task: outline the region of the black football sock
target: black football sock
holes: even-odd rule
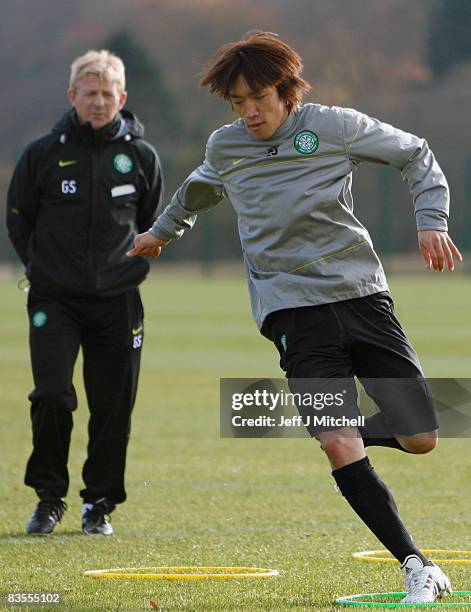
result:
[[[390,430],[381,413],[377,413],[372,416],[365,419],[365,426],[358,427],[365,447],[376,446],[395,448],[407,453],[409,452],[403,447],[394,436],[393,432]]]
[[[369,461],[368,456],[353,463],[333,471],[332,474],[341,492],[352,508],[380,541],[401,564],[408,555],[417,555],[425,565],[432,565],[416,546],[401,520],[394,498],[386,485],[380,480]]]

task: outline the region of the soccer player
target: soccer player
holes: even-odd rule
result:
[[[414,200],[419,245],[427,269],[454,270],[454,260],[462,257],[447,232],[449,194],[447,182],[426,141],[351,109],[299,103],[310,85],[301,78],[302,62],[298,54],[273,33],[250,33],[240,41],[221,46],[205,68],[199,84],[230,103],[240,118],[210,135],[203,164],[189,175],[150,230],[136,237],[130,256],[157,257],[166,245],[192,227],[197,214],[218,204],[226,195],[236,211],[254,318],[261,332],[275,343],[289,381],[312,378],[423,378],[421,366],[394,313],[386,279],[368,233],[354,215],[351,188],[353,171],[364,161],[388,164],[400,171]],[[413,400],[419,429],[402,428],[401,406],[394,405],[394,396],[380,403],[381,412],[372,417],[360,434],[344,428],[314,432],[330,462],[338,488],[361,519],[400,563],[406,578],[408,594],[404,602],[431,602],[451,589],[448,577],[416,547],[402,522],[392,494],[370,464],[364,448],[376,443],[414,453],[431,451],[437,442],[437,419],[425,384]]]
[[[143,310],[138,287],[147,275],[149,265],[147,261],[125,257],[136,234],[145,230],[153,222],[162,191],[162,176],[156,151],[143,139],[143,126],[131,112],[123,109],[126,101],[125,70],[122,60],[107,51],[88,51],[72,63],[68,96],[72,109],[59,120],[50,133],[29,144],[17,165],[8,192],[7,221],[10,238],[25,268],[31,286],[28,297],[31,360],[35,387],[30,395],[33,436],[33,451],[27,464],[25,484],[34,488],[40,500],[27,526],[27,534],[49,535],[63,516],[69,483],[67,464],[74,411],[78,404],[72,376],[79,349],[83,351],[83,376],[90,414],[87,457],[83,470],[82,530],[87,534],[111,535],[113,530],[108,517],[116,505],[125,501],[124,473],[131,415],[136,395],[144,333]]]

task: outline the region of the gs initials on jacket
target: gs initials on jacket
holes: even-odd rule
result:
[[[63,194],[75,194],[77,190],[76,180],[63,180],[61,185],[61,189]]]

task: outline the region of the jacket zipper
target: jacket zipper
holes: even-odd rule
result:
[[[90,288],[94,294],[96,290],[96,230],[96,215],[97,211],[96,202],[96,171],[98,154],[96,150],[92,148],[91,155],[90,184],[89,211],[88,242],[87,247],[87,252],[89,280]]]

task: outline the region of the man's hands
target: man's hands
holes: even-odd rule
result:
[[[167,245],[169,241],[165,241],[158,238],[148,232],[145,232],[136,236],[134,242],[135,247],[127,252],[127,256],[131,257],[135,256],[139,256],[150,259],[156,258],[160,256],[162,248],[163,248]]]
[[[443,272],[446,263],[450,271],[454,271],[454,258],[461,262],[462,258],[461,254],[449,236],[447,232],[434,230],[418,230],[418,239],[419,247],[425,259],[427,270],[433,267],[435,271]]]
[[[418,230],[418,239],[419,247],[424,257],[426,265],[426,269],[433,267],[435,271],[443,272],[446,264],[450,271],[454,271],[454,258],[461,262],[462,258],[461,254],[458,249],[454,244],[447,232],[434,230]],[[126,253],[129,257],[138,256],[150,259],[159,257],[162,249],[167,245],[169,241],[162,240],[147,232],[135,236],[135,247]]]

